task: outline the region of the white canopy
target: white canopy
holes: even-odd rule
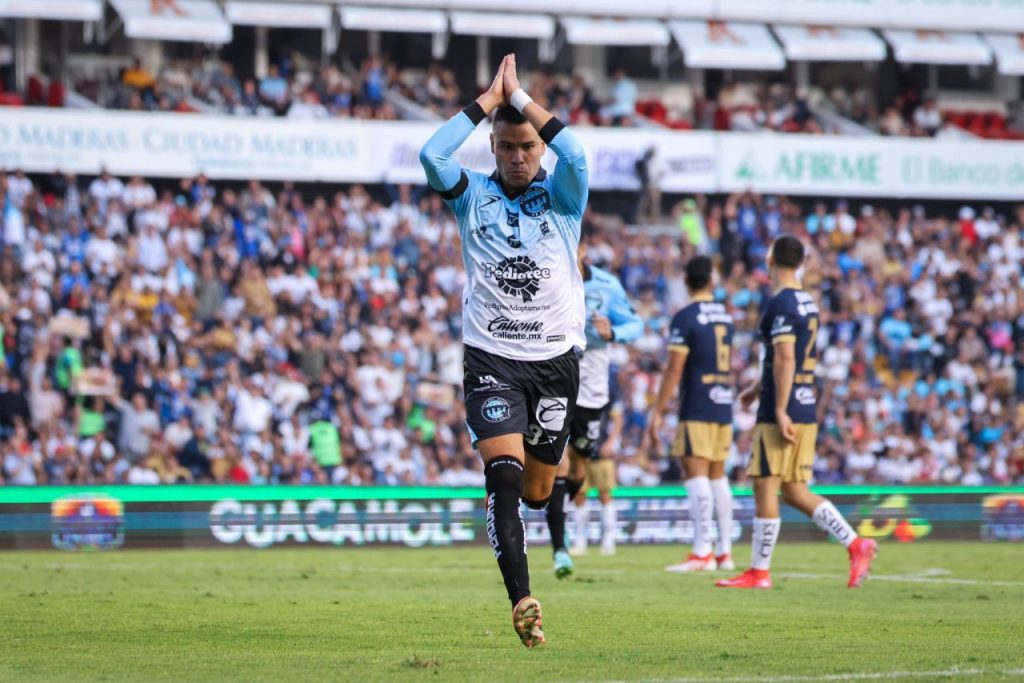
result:
[[[679,18],[712,16],[719,0],[646,0],[625,6],[621,0],[358,0],[362,5],[420,7],[443,10],[467,10],[505,12],[541,12],[556,15],[612,16],[655,18]]]
[[[102,16],[102,5],[101,0],[0,0],[0,18],[32,18],[56,20],[87,21],[98,21]]]
[[[758,24],[711,21],[707,22],[689,21],[675,21],[670,23],[671,32],[683,50],[685,63],[692,68],[738,69],[755,70],[782,70],[785,66],[785,56],[765,25]]]
[[[1005,75],[1024,75],[1024,33],[1016,34],[985,34],[984,39],[995,54],[998,71]]]
[[[873,32],[867,29],[809,26],[786,25],[772,27],[775,33],[781,41],[788,59],[802,61],[884,61],[887,51],[886,43]]]
[[[713,16],[732,21],[757,21],[774,24],[837,25],[859,27],[915,29],[941,29],[957,31],[998,31],[1024,28],[1024,4],[1016,0],[716,0],[716,12]]]
[[[159,13],[152,12],[150,0],[110,0],[123,21],[125,34],[130,38],[207,43],[229,43],[232,37],[231,27],[217,5],[211,0],[177,0],[173,3],[165,3]]]
[[[885,30],[884,37],[893,46],[895,59],[900,62],[911,63],[958,65],[986,65],[992,62],[992,50],[976,34],[932,31]]]
[[[230,0],[226,5],[227,16],[232,25],[245,25],[278,28],[302,28],[325,29],[330,26],[332,17],[332,7],[328,5],[285,2],[266,2],[242,0]]]
[[[669,32],[662,22],[644,19],[598,19],[582,17],[564,17],[560,20],[566,31],[566,40],[571,44],[602,45],[620,45],[641,46],[668,45],[670,41]]]
[[[542,14],[523,14],[480,12],[454,11],[450,15],[452,33],[464,35],[478,35],[487,36],[532,38],[544,40],[553,38],[555,31],[555,22],[552,17]]]
[[[442,33],[448,30],[448,21],[444,12],[436,10],[358,7],[344,6],[341,10],[341,22],[343,28],[351,30],[372,30],[408,33]]]

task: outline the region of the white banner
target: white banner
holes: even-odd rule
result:
[[[634,190],[639,188],[635,164],[649,147],[655,147],[659,156],[657,162],[663,170],[661,185],[663,190],[673,192],[709,192],[715,189],[714,135],[710,133],[683,133],[646,129],[614,129],[574,128],[587,153],[590,176],[590,187],[595,190]],[[418,158],[420,149],[437,127],[432,124],[397,123],[389,125],[387,130],[375,130],[375,143],[387,145],[378,157],[383,163],[382,180],[394,183],[424,183],[424,174]],[[489,129],[485,123],[458,150],[456,157],[462,165],[469,169],[487,173],[494,170],[495,164],[489,141]],[[554,169],[555,155],[550,150],[543,163],[546,168]]]
[[[0,167],[43,173],[59,170],[89,175],[105,166],[114,174],[180,178],[204,172],[212,178],[422,184],[426,181],[418,158],[421,147],[438,126],[429,122],[296,121],[242,117],[0,108]],[[663,191],[683,193],[745,190],[810,195],[1020,200],[1024,195],[1024,143],[1002,141],[945,141],[926,139],[694,132],[648,129],[575,128],[588,155],[591,186],[594,190],[637,190],[636,162],[650,147],[656,150],[655,166]],[[487,173],[494,169],[487,125],[482,125],[458,151],[457,157],[467,168]],[[543,164],[550,170],[556,161],[550,152]]]
[[[117,175],[138,174],[161,177],[184,177],[203,172],[213,178],[258,178],[301,181],[338,180],[371,182],[379,180],[379,174],[372,164],[371,143],[373,139],[369,124],[358,122],[290,122],[285,119],[98,111],[5,108],[0,114],[0,166],[10,169],[19,168],[32,172],[47,172],[57,169],[85,174],[97,173],[102,165]]]
[[[1024,196],[1024,148],[1021,144],[994,141],[944,142],[925,139],[864,138],[734,133],[719,135],[719,189],[728,192],[747,189],[763,192],[795,195],[1017,200]]]

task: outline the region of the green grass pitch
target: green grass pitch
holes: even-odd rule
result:
[[[883,545],[872,579],[860,590],[845,589],[846,554],[834,544],[786,544],[784,538],[775,555],[775,590],[758,592],[715,589],[712,575],[669,575],[662,570],[683,552],[669,547],[621,547],[617,557],[580,557],[574,577],[561,582],[552,577],[549,547],[531,548],[534,594],[542,601],[548,646],[534,650],[523,649],[510,626],[510,609],[493,559],[487,547],[434,550],[381,549],[163,550],[76,554],[57,552],[0,552],[0,681],[427,681],[717,680],[721,681],[1024,680],[1024,557],[1020,545],[937,542]],[[749,555],[745,544],[736,549],[741,568]]]

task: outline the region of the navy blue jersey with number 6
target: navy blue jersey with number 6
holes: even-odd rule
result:
[[[734,330],[733,320],[723,304],[714,302],[710,297],[696,299],[677,313],[670,324],[669,350],[688,351],[680,388],[679,420],[730,424],[732,420],[733,389],[730,375],[732,338]]]

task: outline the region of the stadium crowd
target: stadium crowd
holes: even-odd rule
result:
[[[3,211],[3,250],[0,256],[0,479],[5,485],[187,482],[483,485],[483,474],[466,432],[461,401],[460,293],[464,280],[453,219],[437,195],[407,186],[390,188],[387,201],[358,185],[328,196],[305,197],[287,182],[272,189],[254,180],[243,187],[221,186],[202,176],[182,181],[175,190],[158,191],[144,178],[51,176],[34,181],[17,171],[0,175]],[[864,205],[853,214],[845,202],[817,205],[808,214],[787,198],[743,194],[720,199],[690,198],[673,208],[670,229],[627,229],[616,216],[589,214],[583,226],[591,260],[619,274],[647,328],[641,339],[631,346],[614,346],[615,425],[602,453],[616,459],[622,485],[650,485],[679,477],[678,463],[666,457],[674,424],[668,419],[660,443],[646,443],[644,426],[659,377],[669,316],[687,302],[681,267],[693,253],[715,254],[723,270],[715,291],[738,320],[732,360],[737,383],[752,381],[759,365],[753,331],[769,287],[763,264],[768,243],[782,231],[801,235],[812,248],[805,284],[822,299],[823,321],[819,337],[822,428],[816,477],[823,482],[1003,483],[1024,480],[1024,305],[1022,281],[1024,206],[1008,217],[965,207],[955,220],[909,206],[894,213]],[[742,481],[754,415],[740,409],[730,471]]]

